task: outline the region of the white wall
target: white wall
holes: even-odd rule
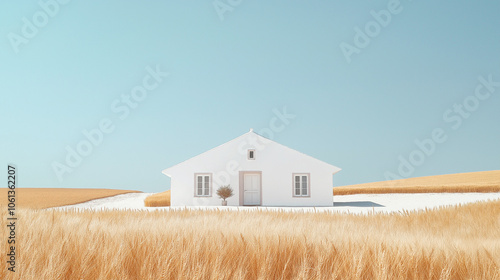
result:
[[[239,171],[262,171],[262,206],[332,206],[332,191],[333,183],[331,175],[341,170],[333,166],[264,138],[252,132],[249,132],[227,143],[213,149],[164,171],[164,173],[171,176],[171,206],[190,205],[221,205],[221,200],[214,194],[220,185],[230,184],[234,191],[235,195],[228,199],[228,205],[239,206]],[[212,197],[194,197],[195,188],[194,173],[212,173]],[[293,173],[310,173],[310,197],[293,197]],[[255,160],[247,160],[247,149],[255,149]]]

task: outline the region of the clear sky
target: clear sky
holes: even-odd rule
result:
[[[394,177],[409,177],[500,169],[500,1],[266,1],[226,0],[214,1],[0,1],[0,166],[18,165],[18,187],[114,188],[158,192],[168,189],[170,182],[162,170],[239,136],[251,128],[268,136],[271,130],[273,140],[344,169],[333,178],[336,186],[385,180]],[[6,186],[6,174],[1,182],[0,186]]]

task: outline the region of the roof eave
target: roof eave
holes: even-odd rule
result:
[[[162,170],[162,173],[167,176],[171,178],[172,176],[170,173],[170,168]]]

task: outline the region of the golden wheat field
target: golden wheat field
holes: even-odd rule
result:
[[[4,269],[0,270],[0,279],[297,279],[500,279],[500,200],[417,212],[394,214],[351,215],[330,213],[266,211],[182,210],[158,211],[84,211],[38,210],[26,209],[18,211],[18,257],[17,272],[13,273]],[[6,246],[2,246],[0,262],[6,264]],[[7,227],[1,227],[2,236],[7,236]],[[1,209],[2,219],[6,219],[7,211]]]
[[[147,197],[144,201],[145,206],[148,207],[163,207],[170,206],[170,196],[171,198],[170,190],[167,190],[167,191],[159,193],[154,194]]]
[[[39,209],[69,205],[86,202],[95,199],[118,195],[128,193],[137,192],[139,191],[107,189],[87,189],[65,188],[16,188],[16,203],[17,207]],[[0,207],[7,207],[7,191],[0,191]]]
[[[478,192],[500,192],[500,169],[493,171],[488,171],[465,173],[420,177],[397,180],[379,182],[337,187],[333,189],[334,195],[365,194],[370,193],[442,193],[446,192],[453,193]]]

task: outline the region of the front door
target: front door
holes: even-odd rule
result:
[[[261,175],[257,173],[247,173],[242,176],[244,176],[243,181],[243,188],[244,190],[243,195],[244,205],[261,205]]]

